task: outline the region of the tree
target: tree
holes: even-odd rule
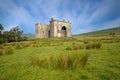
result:
[[[4,30],[4,27],[0,24],[0,37],[2,33],[2,30]]]
[[[15,41],[17,42],[21,40],[23,32],[24,31],[20,30],[19,26],[17,26],[13,28],[10,30],[10,32],[12,35]]]
[[[22,41],[28,39],[26,37],[22,37],[23,32],[24,31],[20,30],[19,26],[17,26],[8,31],[4,31],[2,35],[1,37],[0,35],[0,43],[9,42],[15,42],[16,41],[17,42]],[[2,27],[1,30],[3,30]]]
[[[4,42],[9,42],[10,38],[11,38],[10,35],[9,31],[4,31],[3,34],[3,38]]]

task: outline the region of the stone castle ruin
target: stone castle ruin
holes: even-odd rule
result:
[[[70,37],[71,35],[71,23],[68,21],[63,20],[59,21],[61,20],[56,20],[52,18],[51,17],[50,24],[49,25],[45,24],[37,23],[36,26],[36,38],[44,38],[57,37]]]

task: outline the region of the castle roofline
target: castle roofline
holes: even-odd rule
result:
[[[70,22],[65,20],[66,19],[60,20],[59,20],[51,18],[50,22],[51,21],[56,21],[69,23],[72,24]]]
[[[34,25],[45,25],[50,26],[47,24],[41,23],[37,23]]]

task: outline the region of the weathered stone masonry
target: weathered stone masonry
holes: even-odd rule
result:
[[[56,37],[70,37],[71,35],[71,23],[68,21],[63,20],[59,21],[61,20],[56,20],[52,18],[51,17],[50,24],[49,25],[45,24],[37,23],[36,26],[36,38],[43,38]]]

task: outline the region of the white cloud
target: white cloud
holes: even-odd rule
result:
[[[10,25],[5,28],[5,31],[8,31],[14,27],[16,27],[18,25],[16,24],[12,25]]]
[[[120,14],[119,7],[117,10],[116,7],[118,7],[120,5],[119,1],[120,3],[120,1],[116,0],[112,1],[114,0],[105,0],[97,4],[97,6],[93,6],[89,5],[92,3],[85,4],[87,5],[84,7],[82,12],[79,17],[75,19],[77,20],[73,19],[77,22],[73,22],[77,24],[77,27],[75,27],[73,33],[75,34],[79,33],[83,33],[97,30],[105,28],[120,26],[120,22],[119,18],[118,18],[114,20],[113,19],[109,21],[110,20],[105,21],[104,18],[107,17],[111,17],[110,13],[111,15],[111,13],[114,14],[116,13],[114,12],[118,13],[118,10]],[[92,11],[91,13],[88,11]],[[94,23],[98,22],[97,23],[97,24]],[[93,11],[91,10],[94,9]],[[101,22],[102,20],[102,24]]]
[[[87,24],[91,24],[93,22],[97,20],[103,19],[104,17],[109,16],[110,12],[111,14],[114,8],[114,5],[115,7],[118,3],[116,1],[110,0],[105,0],[100,4],[98,4],[99,6],[93,13],[89,19],[87,20]]]
[[[13,26],[18,25],[23,27],[20,28],[26,29],[28,30],[23,30],[27,32],[32,32],[33,33],[35,29],[35,25],[37,22],[48,23],[49,23],[49,20],[51,17],[59,19],[66,19],[70,21],[71,21],[72,25],[72,33],[75,34],[80,33],[87,32],[107,27],[118,26],[120,25],[119,23],[119,19],[117,18],[116,18],[113,20],[109,20],[104,22],[104,17],[109,17],[109,14],[113,13],[114,14],[112,11],[118,11],[120,14],[119,7],[118,9],[114,9],[120,5],[120,1],[118,0],[103,0],[99,2],[95,2],[78,0],[71,1],[69,0],[48,0],[37,0],[21,1],[17,3],[12,0],[1,0],[0,3],[0,9],[1,9],[8,13],[8,16],[4,16],[7,21],[0,19],[1,20],[3,21],[7,29],[8,29]],[[103,20],[102,23],[99,23],[100,20]],[[96,22],[99,24],[94,24]]]
[[[100,29],[111,28],[116,27],[120,27],[120,17],[117,18],[117,19],[106,22],[104,25],[99,28]]]

